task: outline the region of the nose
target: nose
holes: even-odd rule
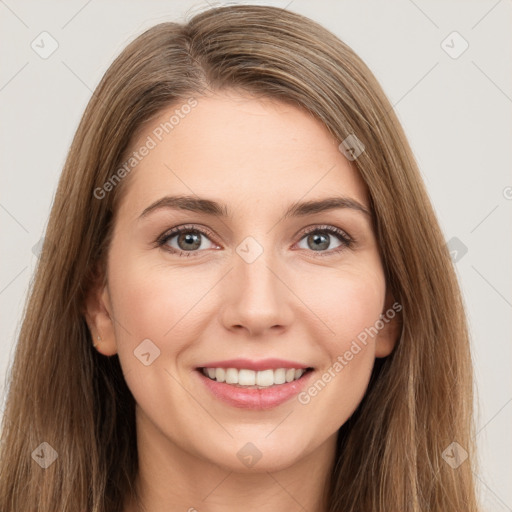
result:
[[[272,333],[278,333],[285,330],[292,322],[293,313],[290,301],[293,295],[286,286],[286,278],[284,268],[265,250],[255,261],[249,263],[234,253],[234,269],[226,276],[225,291],[225,299],[221,314],[221,320],[225,328],[233,332],[244,331],[252,337],[263,337]]]

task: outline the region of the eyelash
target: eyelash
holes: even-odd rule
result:
[[[175,236],[183,233],[192,232],[199,233],[211,239],[216,237],[211,231],[205,228],[200,228],[194,225],[184,225],[172,229],[159,236],[155,242],[155,247],[160,247],[167,251],[180,257],[188,257],[204,251],[181,251],[174,248],[164,247],[169,240]],[[301,234],[299,241],[311,233],[319,232],[332,234],[338,238],[342,244],[337,248],[326,251],[309,251],[316,252],[319,257],[336,254],[346,249],[351,248],[356,241],[342,230],[334,226],[324,225],[309,228]]]

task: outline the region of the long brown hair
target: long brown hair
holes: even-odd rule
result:
[[[257,95],[291,103],[319,119],[339,142],[354,134],[365,147],[354,163],[368,188],[375,227],[388,287],[402,307],[400,339],[391,355],[376,362],[367,393],[355,413],[339,430],[335,468],[330,481],[329,512],[477,512],[473,476],[472,369],[465,314],[451,260],[408,142],[389,101],[368,67],[349,47],[320,25],[298,14],[275,7],[237,5],[203,11],[184,24],[169,22],[156,25],[132,41],[109,67],[88,104],[69,151],[49,218],[44,245],[27,304],[11,370],[3,422],[0,458],[0,511],[120,512],[138,471],[134,399],[126,385],[117,356],[105,357],[95,350],[83,313],[84,298],[93,278],[105,278],[105,261],[123,181],[99,198],[97,192],[117,171],[138,128],[170,105],[181,104],[210,90],[237,88]],[[467,451],[470,457],[459,465],[447,463],[444,450],[462,461]],[[46,470],[36,461],[38,455],[47,461]]]

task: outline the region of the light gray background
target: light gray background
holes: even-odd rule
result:
[[[471,329],[478,395],[477,438],[481,465],[476,475],[485,509],[494,512],[512,511],[512,427],[511,317],[512,309],[512,247],[511,225],[512,197],[511,153],[512,131],[512,41],[510,0],[458,1],[395,0],[386,2],[353,0],[341,1],[276,1],[252,2],[288,8],[318,21],[345,41],[363,58],[382,85],[403,124],[419,164],[447,241],[456,236],[469,250],[455,263],[465,298]],[[27,291],[37,259],[33,249],[43,235],[51,204],[70,143],[91,93],[116,55],[142,31],[161,21],[180,21],[209,5],[204,1],[88,1],[48,2],[0,0],[0,169],[0,246],[2,261],[0,276],[1,333],[0,358],[0,397],[4,397],[6,371],[10,363]],[[59,43],[56,51],[45,60],[30,47],[45,30]],[[459,51],[462,42],[455,35],[442,42],[455,30],[470,44],[467,50],[455,59],[444,50]]]

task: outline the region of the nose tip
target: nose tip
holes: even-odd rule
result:
[[[287,300],[288,291],[268,264],[269,260],[266,253],[257,248],[262,246],[255,239],[247,240],[238,247],[249,249],[238,260],[233,270],[233,274],[226,285],[228,287],[227,300],[224,306],[222,320],[226,328],[238,330],[244,329],[254,336],[270,331],[274,332],[284,329],[291,321],[292,313]],[[248,255],[252,258],[243,257]]]

